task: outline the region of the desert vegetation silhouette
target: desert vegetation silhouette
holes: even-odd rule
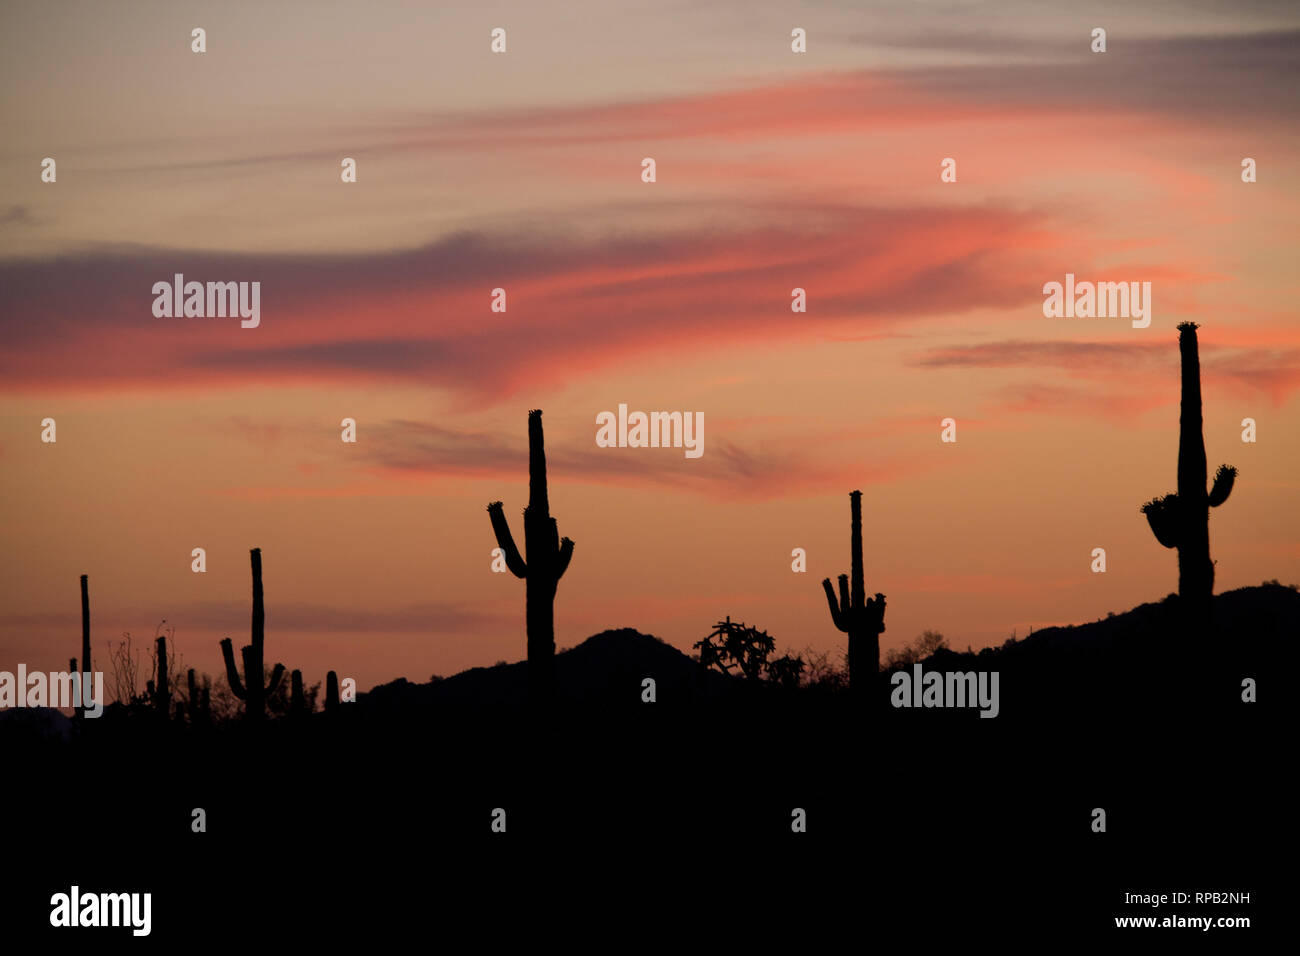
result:
[[[526,664],[517,669],[485,669],[467,681],[452,680],[422,700],[549,701],[576,698],[574,688],[616,688],[628,673],[641,682],[648,659],[633,652],[649,647],[667,673],[710,672],[709,680],[672,679],[702,689],[701,700],[741,699],[713,691],[725,685],[746,694],[765,685],[843,699],[855,707],[880,681],[886,595],[866,596],[861,490],[850,491],[850,572],[838,575],[838,590],[827,577],[821,582],[834,626],[849,637],[843,668],[809,646],[803,655],[775,658],[775,640],[765,631],[727,617],[694,646],[699,656],[693,661],[677,649],[627,628],[604,632],[586,642],[584,654],[563,655],[558,670],[553,607],[559,581],[571,562],[575,542],[560,535],[549,504],[542,410],[528,412],[529,496],[523,515],[526,555],[519,551],[499,500],[488,505],[490,522],[507,569],[525,581]],[[1176,492],[1147,502],[1142,509],[1159,543],[1179,552],[1179,593],[1159,605],[1145,605],[1089,626],[1049,628],[1019,642],[1013,637],[1002,646],[958,655],[936,632],[926,631],[914,645],[891,649],[882,661],[887,672],[925,660],[964,668],[974,661],[1035,677],[1059,665],[1056,698],[1066,686],[1087,692],[1117,666],[1166,660],[1160,641],[1207,633],[1213,606],[1214,563],[1209,556],[1208,510],[1224,503],[1234,487],[1237,469],[1221,465],[1208,492],[1196,323],[1178,325],[1181,362],[1181,408]],[[266,665],[262,551],[249,550],[252,579],[251,641],[241,650],[242,673],[229,636],[220,642],[226,677],[224,683],[185,669],[168,635],[155,635],[152,675],[144,694],[136,693],[137,667],[127,633],[121,646],[108,645],[120,713],[150,715],[206,728],[236,720],[255,726],[270,717],[304,718],[315,712],[321,684],[306,685],[302,671]],[[1228,635],[1252,635],[1233,651],[1244,661],[1273,638],[1274,629],[1296,619],[1295,592],[1273,584],[1217,601]],[[81,575],[82,672],[91,665],[88,575]],[[339,676],[331,669],[324,680],[323,709],[327,714],[342,711]],[[1045,694],[1033,702],[1043,711],[1058,705]],[[390,702],[407,692],[400,687],[387,693]],[[402,677],[383,688],[407,684]],[[1144,641],[1120,637],[1141,633]],[[1080,660],[1096,670],[1083,673]]]
[[[768,632],[740,622],[733,622],[728,614],[724,621],[716,623],[710,633],[693,646],[698,650],[698,661],[706,669],[714,668],[727,676],[737,672],[749,681],[756,681],[765,677],[768,682],[791,689],[798,686],[806,665],[801,656],[787,654],[779,658],[769,659],[775,648],[775,640]]]
[[[264,633],[265,617],[263,591],[261,549],[255,548],[250,551],[252,573],[253,603],[251,629],[251,644],[241,648],[244,672],[243,681],[235,661],[231,639],[225,637],[220,643],[229,685],[236,697],[244,701],[246,719],[255,723],[265,717],[265,700],[276,691],[285,673],[284,665],[277,662],[268,680],[264,673]]]
[[[502,501],[488,504],[488,511],[495,536],[509,571],[526,582],[526,630],[530,692],[540,698],[550,697],[554,689],[554,601],[559,581],[567,569],[573,555],[574,543],[569,537],[559,538],[556,519],[550,515],[541,409],[528,412],[529,463],[529,504],[524,508],[523,519],[527,561],[519,552],[506,519]]]
[[[851,512],[851,587],[849,575],[840,574],[838,578],[839,594],[838,602],[829,577],[822,582],[835,628],[848,635],[849,689],[860,694],[873,683],[879,668],[879,634],[884,631],[885,596],[878,592],[874,598],[866,598],[864,575],[861,503],[861,490],[850,492]]]
[[[1177,549],[1179,568],[1179,601],[1185,621],[1201,628],[1211,619],[1213,610],[1214,563],[1210,557],[1208,527],[1209,509],[1224,504],[1233,489],[1238,470],[1224,464],[1218,468],[1213,485],[1207,493],[1207,459],[1204,442],[1198,342],[1195,322],[1178,324],[1181,365],[1181,400],[1176,492],[1149,501],[1141,507],[1158,542],[1166,548]]]
[[[88,589],[88,575],[80,575],[82,644],[81,663],[82,672],[89,676],[92,672],[92,662],[90,646],[90,623]],[[78,659],[73,657],[70,661],[70,673],[78,673]],[[84,708],[77,705],[74,709],[74,715],[79,718],[84,715]]]

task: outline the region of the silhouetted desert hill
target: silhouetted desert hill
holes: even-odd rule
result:
[[[940,650],[922,662],[925,670],[997,670],[1002,674],[1000,691],[1014,706],[1000,715],[1004,718],[1026,717],[1025,704],[1048,711],[1078,706],[1085,695],[1094,714],[1103,688],[1108,695],[1103,706],[1128,711],[1133,695],[1124,690],[1136,677],[1175,672],[1186,682],[1189,671],[1231,682],[1222,692],[1238,702],[1241,680],[1281,655],[1300,632],[1300,592],[1272,584],[1229,591],[1215,597],[1215,638],[1208,646],[1187,636],[1175,595],[1084,625],[1046,628],[1017,641],[975,653]],[[570,704],[616,707],[641,704],[642,679],[655,678],[658,704],[697,704],[723,702],[771,701],[771,694],[754,694],[743,679],[703,670],[697,661],[658,638],[627,628],[602,632],[555,657],[558,698]],[[416,685],[401,678],[360,695],[358,707],[368,713],[430,709],[511,708],[526,702],[527,664],[523,662],[475,668],[445,679]],[[888,707],[888,675],[882,675],[874,703]],[[1169,688],[1146,687],[1140,699],[1163,701]],[[1171,690],[1201,693],[1197,687],[1182,686]]]
[[[1079,872],[1149,873],[1153,858],[1205,886],[1223,877],[1244,847],[1273,845],[1256,806],[1284,795],[1287,748],[1266,711],[1286,706],[1289,672],[1274,663],[1300,630],[1300,596],[1282,586],[1229,591],[1216,599],[1217,639],[1197,647],[1182,634],[1176,600],[1147,604],[1092,624],[1044,630],[1004,648],[974,654],[936,653],[923,669],[998,671],[1001,700],[997,719],[981,719],[977,708],[893,708],[889,672],[865,686],[869,713],[848,694],[794,692],[705,671],[692,657],[654,637],[629,629],[605,631],[556,656],[557,708],[529,710],[526,662],[479,668],[429,683],[390,682],[327,714],[205,729],[147,718],[88,720],[66,745],[47,738],[19,747],[0,730],[0,752],[43,790],[10,836],[38,841],[79,819],[113,820],[113,869],[101,885],[121,887],[123,861],[163,888],[150,847],[189,837],[193,807],[208,814],[203,873],[220,873],[224,892],[255,877],[260,898],[278,898],[285,869],[222,852],[227,844],[296,847],[309,868],[322,869],[318,849],[364,874],[381,874],[395,846],[424,854],[468,884],[489,885],[518,869],[508,854],[540,867],[538,885],[554,882],[553,866],[582,852],[641,860],[670,874],[715,873],[720,865],[789,851],[792,873],[841,873],[845,846],[860,840],[924,893],[938,860],[979,861],[977,885],[992,883],[989,867],[1048,873],[1066,845]],[[175,918],[195,892],[187,877],[157,911]],[[1112,827],[1106,843],[1088,827],[1093,807],[1106,808]],[[1208,837],[1197,830],[1207,812],[1222,813],[1232,826]],[[790,830],[793,809],[807,810],[810,845]],[[1261,703],[1241,701],[1242,677],[1258,678]],[[509,839],[489,829],[495,807],[509,812]],[[388,905],[393,882],[375,877],[376,904]],[[656,679],[657,703],[641,703],[641,680]],[[66,858],[60,856],[47,879],[67,882]],[[612,863],[596,860],[589,877],[602,882]],[[1114,836],[1130,838],[1131,856],[1116,856]],[[748,864],[727,878],[744,880]]]
[[[1084,625],[1046,628],[1018,641],[972,653],[942,649],[922,661],[922,668],[946,671],[992,670],[1000,673],[1003,718],[1013,721],[1049,714],[1075,714],[1082,720],[1131,717],[1142,711],[1163,711],[1175,707],[1215,720],[1228,712],[1241,715],[1243,682],[1277,670],[1284,658],[1294,655],[1294,643],[1300,631],[1300,594],[1288,587],[1270,584],[1230,591],[1214,597],[1214,620],[1209,642],[1190,634],[1175,595]]]
[[[33,707],[31,708],[7,708],[0,711],[0,734],[7,732],[19,734],[31,739],[68,741],[73,734],[73,721],[57,709],[46,707]]]
[[[891,705],[893,670],[864,685],[857,705],[850,694],[805,689],[797,692],[704,669],[695,659],[656,637],[627,628],[604,631],[555,656],[556,699],[564,710],[588,724],[593,715],[613,734],[615,725],[647,721],[667,731],[668,710],[679,732],[691,740],[702,719],[721,727],[743,713],[753,728],[796,727],[814,735],[827,726],[845,733],[863,704],[889,725],[895,739],[936,720],[1033,727],[1043,718],[1086,725],[1170,716],[1206,721],[1247,720],[1277,697],[1275,685],[1252,707],[1242,700],[1243,681],[1286,672],[1300,628],[1300,593],[1281,585],[1237,589],[1214,597],[1214,634],[1209,641],[1189,635],[1175,595],[1086,625],[1046,628],[1018,641],[972,653],[942,649],[920,662],[924,671],[998,672],[1000,701],[996,722],[979,719],[978,708],[898,708]],[[424,733],[435,722],[444,741],[461,738],[467,748],[497,727],[517,727],[519,712],[529,707],[527,661],[474,668],[444,679],[415,684],[403,678],[373,688],[335,714],[317,713],[305,722],[273,720],[275,738],[298,739],[305,732],[324,742],[341,735],[375,743]],[[43,746],[83,736],[90,749],[137,734],[147,737],[160,731],[149,712],[134,714],[114,703],[103,717],[80,728],[56,711],[11,711],[0,715],[0,735],[9,747],[19,742]],[[176,720],[165,727],[175,737],[243,740],[243,727],[195,728]],[[643,680],[655,679],[655,707],[642,702]],[[457,724],[457,713],[471,714],[471,719]]]
[[[655,679],[657,703],[691,703],[717,700],[741,692],[740,681],[714,671],[705,671],[695,660],[660,639],[627,627],[598,633],[576,646],[555,655],[556,688],[561,701],[602,706],[640,705],[644,678]],[[369,711],[415,708],[477,708],[496,709],[519,706],[527,701],[527,661],[476,668],[443,679],[417,685],[402,679],[378,686],[359,697],[358,705]]]
[[[1175,616],[1177,597],[1171,594],[1165,601],[1143,604],[1129,611],[1091,623],[1070,627],[1051,627],[1036,632],[1008,648],[1007,656],[1074,653],[1130,655],[1134,653],[1159,651],[1164,641],[1180,639],[1180,628]],[[1214,597],[1215,627],[1220,631],[1219,639],[1230,637],[1260,651],[1268,642],[1295,639],[1300,618],[1300,593],[1284,586],[1270,584],[1233,590]]]

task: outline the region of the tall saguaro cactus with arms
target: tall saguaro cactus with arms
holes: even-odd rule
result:
[[[277,688],[284,675],[285,667],[278,662],[268,680],[264,680],[264,615],[261,551],[256,547],[250,551],[253,582],[252,643],[241,650],[245,678],[242,682],[235,662],[230,638],[222,639],[221,645],[228,681],[235,696],[245,702],[247,720],[260,722],[265,714],[265,701]]]
[[[495,536],[509,571],[526,582],[526,623],[529,672],[534,693],[548,693],[553,680],[554,642],[554,600],[559,580],[566,571],[572,557],[574,542],[566,537],[560,540],[556,521],[549,512],[542,418],[542,411],[538,409],[528,413],[530,497],[523,518],[527,561],[520,553],[514,541],[500,501],[489,504],[488,511]]]
[[[851,591],[849,575],[838,576],[839,596],[838,602],[829,577],[823,580],[823,584],[833,621],[837,629],[848,635],[848,653],[850,689],[859,690],[869,686],[879,669],[879,635],[884,629],[885,596],[879,593],[873,598],[866,598],[864,578],[861,508],[861,492],[857,490],[851,492]]]
[[[1214,573],[1214,566],[1210,557],[1208,531],[1209,508],[1223,504],[1231,493],[1237,473],[1235,468],[1224,464],[1218,468],[1213,485],[1207,494],[1207,459],[1204,444],[1198,346],[1195,323],[1186,322],[1178,325],[1181,362],[1181,390],[1180,433],[1177,472],[1177,492],[1148,502],[1141,508],[1158,542],[1166,548],[1177,549],[1179,562],[1179,598],[1188,621],[1205,622],[1211,616]]]

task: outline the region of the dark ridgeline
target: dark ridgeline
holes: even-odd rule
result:
[[[563,576],[571,560],[575,542],[566,537],[560,540],[556,521],[549,512],[542,418],[542,410],[534,409],[528,415],[530,493],[528,506],[524,510],[524,526],[527,561],[521,556],[513,538],[500,501],[490,503],[488,509],[493,529],[509,570],[517,577],[526,580],[526,626],[531,695],[539,699],[550,697],[553,688],[555,647],[553,605],[559,579]]]
[[[269,680],[265,680],[263,647],[264,643],[264,618],[261,554],[259,547],[250,551],[253,582],[252,643],[241,649],[245,676],[242,682],[235,662],[230,638],[222,639],[221,646],[229,684],[236,697],[245,701],[246,718],[251,721],[261,721],[265,715],[265,701],[278,687],[284,675],[285,667],[280,663],[276,664]]]
[[[162,720],[170,719],[171,698],[166,641],[166,636],[159,636],[156,640],[156,680],[147,681],[147,695],[152,705]]]
[[[1142,509],[1156,538],[1165,548],[1177,548],[1179,561],[1179,599],[1185,619],[1199,628],[1211,619],[1214,569],[1209,550],[1208,527],[1209,508],[1221,505],[1229,496],[1237,474],[1235,468],[1225,465],[1219,466],[1212,489],[1206,493],[1207,463],[1204,441],[1196,323],[1186,322],[1178,325],[1181,360],[1181,396],[1180,433],[1177,472],[1177,492],[1147,502]]]
[[[848,636],[849,689],[863,691],[871,687],[879,670],[879,635],[884,629],[885,595],[878,593],[871,600],[866,597],[864,578],[861,511],[861,491],[851,491],[851,562],[852,588],[850,592],[848,575],[838,575],[839,597],[838,603],[829,577],[823,583],[834,625]]]

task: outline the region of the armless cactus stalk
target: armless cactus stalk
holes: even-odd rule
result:
[[[884,629],[885,596],[879,593],[868,600],[865,591],[863,560],[861,509],[861,492],[851,491],[851,562],[852,584],[850,592],[849,575],[838,575],[839,597],[838,602],[829,577],[823,583],[833,621],[837,629],[848,634],[848,656],[850,689],[861,689],[868,686],[879,669],[879,635]]]
[[[340,703],[338,678],[336,672],[331,670],[327,673],[326,684],[325,708],[326,712],[333,711],[338,707]]]
[[[307,714],[307,708],[303,685],[303,678],[300,670],[296,669],[291,672],[290,714],[299,716]]]
[[[170,718],[171,696],[169,679],[166,637],[159,636],[156,640],[156,663],[157,673],[156,680],[147,681],[147,690],[149,698],[163,720]]]
[[[1204,441],[1196,324],[1188,322],[1178,325],[1181,360],[1181,395],[1180,434],[1177,473],[1177,492],[1148,502],[1141,509],[1160,545],[1178,550],[1180,603],[1188,620],[1200,624],[1210,620],[1212,609],[1214,567],[1209,551],[1208,524],[1209,508],[1220,506],[1230,495],[1237,473],[1235,468],[1225,465],[1218,467],[1212,488],[1206,493],[1207,463]]]
[[[80,575],[82,635],[82,651],[81,660],[83,677],[82,681],[94,680],[91,676],[91,663],[88,588],[88,575]],[[83,716],[84,707],[75,707],[74,712],[77,717]]]
[[[265,715],[265,701],[278,687],[284,675],[285,667],[280,663],[276,664],[269,680],[264,683],[264,620],[261,551],[256,548],[250,551],[253,582],[252,643],[241,650],[245,677],[242,682],[235,662],[230,638],[222,639],[221,645],[228,681],[235,696],[245,702],[245,717],[251,721],[261,721]]]
[[[553,605],[559,579],[563,576],[571,560],[574,544],[569,538],[559,539],[556,520],[549,513],[546,469],[541,410],[531,410],[528,415],[530,496],[523,516],[527,562],[521,555],[514,541],[500,501],[489,504],[488,510],[495,535],[511,574],[526,580],[526,623],[529,670],[533,692],[544,695],[552,685],[555,653]]]

